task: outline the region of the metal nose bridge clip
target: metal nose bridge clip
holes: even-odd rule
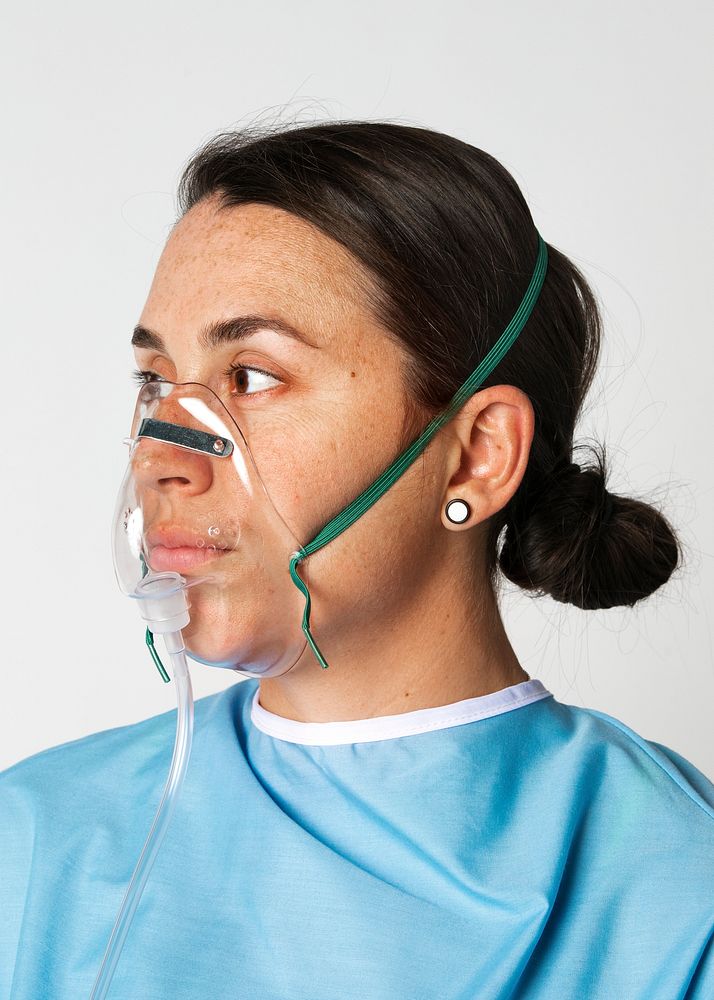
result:
[[[143,418],[135,439],[129,438],[124,440],[126,444],[141,438],[148,438],[175,445],[189,450],[208,454],[214,457],[226,458],[232,454],[234,446],[232,439],[223,437],[173,423],[149,418]]]

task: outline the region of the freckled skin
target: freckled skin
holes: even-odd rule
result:
[[[274,207],[251,203],[218,212],[215,198],[195,205],[173,229],[159,261],[139,322],[163,337],[166,352],[136,349],[137,365],[172,380],[211,383],[228,364],[256,365],[273,373],[282,383],[255,397],[236,400],[239,421],[276,511],[303,545],[374,480],[401,453],[407,387],[402,384],[403,345],[375,321],[367,306],[371,278],[345,249],[305,221]],[[515,493],[526,467],[534,428],[533,408],[527,396],[513,386],[499,385],[477,392],[385,495],[341,535],[301,563],[309,572],[313,634],[331,666],[322,671],[308,646],[289,673],[260,681],[260,703],[268,710],[299,721],[336,721],[399,713],[442,704],[484,694],[527,679],[508,640],[484,567],[485,521]],[[320,349],[312,349],[265,329],[241,343],[204,351],[197,333],[206,323],[242,314],[277,315],[304,332]],[[443,511],[447,500],[465,498],[473,512],[466,525],[450,525]],[[264,607],[269,586],[239,597]],[[235,616],[220,612],[214,628],[235,629]]]

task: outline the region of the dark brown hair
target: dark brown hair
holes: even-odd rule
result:
[[[410,431],[443,409],[499,337],[517,309],[531,278],[537,255],[537,233],[528,207],[514,178],[493,156],[456,138],[424,128],[386,122],[336,121],[291,127],[256,125],[215,135],[189,159],[178,184],[178,205],[181,216],[204,197],[216,194],[225,208],[251,202],[276,206],[306,220],[346,248],[371,275],[377,293],[368,304],[379,323],[400,340],[409,357],[403,375],[413,400],[408,419]],[[548,269],[539,298],[520,336],[480,388],[507,382],[527,393],[535,411],[535,429],[527,471],[509,503],[490,519],[487,560],[490,583],[495,585],[497,568],[519,587],[586,609],[635,604],[665,583],[681,561],[680,543],[666,518],[651,504],[607,492],[605,446],[591,446],[591,462],[575,464],[572,453],[575,424],[597,367],[602,327],[596,299],[582,272],[562,253],[548,243]]]

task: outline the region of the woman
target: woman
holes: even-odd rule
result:
[[[522,330],[496,367],[400,477],[350,525],[301,564],[311,600],[303,650],[288,670],[268,671],[197,702],[194,749],[181,798],[127,938],[110,996],[306,1000],[634,998],[706,1000],[714,994],[714,785],[686,759],[603,713],[562,704],[519,664],[498,610],[498,572],[523,588],[586,609],[633,605],[664,585],[680,562],[680,546],[666,518],[647,504],[607,492],[603,453],[577,465],[572,451],[575,424],[598,362],[601,326],[594,297],[579,269],[549,245],[545,278]],[[534,274],[540,239],[517,183],[493,157],[448,135],[388,123],[337,122],[283,130],[219,134],[191,159],[179,184],[180,218],[167,241],[133,339],[141,383],[195,383],[215,387],[242,431],[272,507],[302,546],[368,487],[447,405],[510,323]],[[88,996],[121,898],[148,830],[168,767],[175,713],[168,713],[42,751],[1,774],[0,994],[12,1000]],[[218,663],[237,635],[259,635],[267,617],[295,620],[273,602],[273,577],[248,577],[237,567],[218,604],[198,599],[193,633]],[[186,511],[213,483],[207,459],[187,455],[180,464],[144,463],[144,483]],[[185,556],[168,542],[155,549],[153,569],[176,568]]]

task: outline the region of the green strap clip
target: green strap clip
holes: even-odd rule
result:
[[[164,667],[157,650],[155,649],[153,634],[147,626],[145,640],[152,658],[164,682],[167,683],[170,681],[170,677]]]

